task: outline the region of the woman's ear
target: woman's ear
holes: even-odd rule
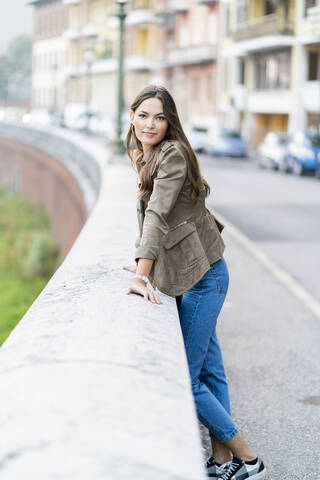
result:
[[[131,110],[129,112],[130,116],[130,120],[132,124],[133,122],[134,116],[134,112]]]

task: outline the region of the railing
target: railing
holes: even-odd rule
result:
[[[190,2],[187,0],[169,0],[169,10],[175,12],[186,12],[190,7]]]
[[[217,50],[216,45],[199,44],[201,45],[190,45],[192,46],[173,48],[168,51],[167,63],[169,65],[197,64],[200,63],[208,62],[216,60],[217,56]]]
[[[249,21],[242,24],[238,25],[233,35],[234,36],[234,40],[239,41],[259,37],[270,35],[280,34],[291,35],[293,34],[293,22],[281,15],[275,14],[271,14],[269,15],[263,16]]]
[[[163,304],[157,306],[136,295],[124,295],[133,275],[121,268],[133,258],[133,244],[136,231],[135,209],[136,177],[129,163],[107,155],[103,146],[78,135],[56,129],[48,133],[25,127],[11,127],[11,138],[32,140],[34,148],[52,154],[73,166],[74,175],[89,179],[98,168],[101,183],[89,182],[95,188],[96,198],[91,214],[67,257],[23,318],[0,349],[0,445],[1,480],[21,479],[48,480],[54,479],[105,480],[135,479],[144,480],[204,480],[200,439],[181,331],[174,298],[162,295]],[[75,152],[81,150],[83,159],[78,162]]]
[[[318,5],[307,9],[307,18],[309,26],[310,33],[316,35],[320,36],[320,4]]]

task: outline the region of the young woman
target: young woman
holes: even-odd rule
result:
[[[123,267],[135,273],[131,287],[127,290],[127,294],[140,294],[148,301],[158,304],[162,303],[157,293],[148,287],[147,281],[163,292],[176,298],[191,380],[192,390],[199,419],[209,430],[212,446],[212,456],[206,462],[208,477],[226,480],[262,480],[267,472],[264,465],[244,440],[231,417],[228,387],[220,348],[216,332],[217,319],[227,293],[229,279],[227,266],[223,254],[225,245],[220,234],[223,226],[205,206],[205,200],[211,189],[201,174],[197,159],[183,131],[173,98],[165,87],[151,85],[142,90],[131,105],[130,112],[131,123],[126,142],[128,154],[139,175],[138,218],[140,233],[135,245],[135,266]]]

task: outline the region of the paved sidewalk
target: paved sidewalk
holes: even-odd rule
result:
[[[224,356],[230,388],[233,416],[242,433],[257,454],[262,456],[268,468],[268,480],[320,480],[320,459],[319,454],[320,432],[320,395],[319,380],[320,376],[319,353],[320,326],[318,321],[303,304],[242,246],[233,238],[226,227],[222,234],[226,244],[225,257],[229,268],[230,278],[230,286],[226,301],[220,316],[218,330]],[[207,431],[201,427],[205,455],[209,455]]]

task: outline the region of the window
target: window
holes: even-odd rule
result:
[[[305,0],[305,16],[307,15],[307,11],[308,9],[313,7],[317,5],[317,0]]]
[[[290,84],[290,50],[273,53],[257,55],[254,63],[255,67],[255,87],[258,89],[276,89],[289,88]]]
[[[246,0],[239,0],[237,3],[236,17],[236,21],[237,25],[240,25],[246,22],[248,18],[248,1]]]
[[[209,43],[212,44],[216,44],[217,42],[217,16],[215,11],[208,13],[208,27],[207,38]]]
[[[223,11],[222,9],[223,15],[223,36],[225,37],[229,36],[230,30],[230,9],[228,4],[225,4],[224,7]]]
[[[211,100],[213,95],[212,96],[213,86],[213,76],[211,72],[209,72],[207,76],[207,96],[208,100]]]
[[[265,15],[269,15],[275,13],[275,9],[274,2],[273,2],[270,0],[265,0],[264,5],[264,13]]]
[[[199,82],[198,77],[194,77],[193,80],[193,98],[194,100],[198,100],[199,88]]]
[[[227,59],[223,59],[221,62],[221,74],[220,72],[221,78],[221,87],[224,91],[228,91],[229,85],[229,76],[228,65],[228,61]]]
[[[239,59],[239,63],[238,78],[238,83],[242,85],[246,84],[245,83],[245,60],[243,59]]]
[[[320,51],[310,51],[308,55],[308,79],[309,81],[313,81],[320,80]]]

